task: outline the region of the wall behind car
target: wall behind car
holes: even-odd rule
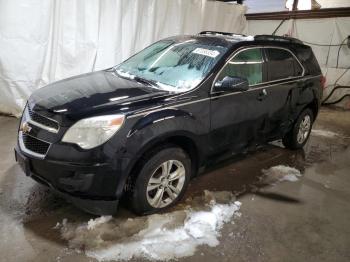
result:
[[[286,20],[278,30],[275,35],[281,35],[288,34],[301,40],[312,47],[318,61],[327,80],[324,95],[324,99],[331,93],[335,85],[350,86],[350,50],[347,46],[347,36],[350,35],[350,17],[336,17],[334,18],[327,18]],[[246,33],[254,35],[257,34],[272,34],[281,22],[281,20],[248,20]],[[336,105],[350,109],[350,93],[350,88],[337,88],[327,101],[331,103],[341,99],[344,95],[349,94],[349,95]],[[338,44],[344,43],[339,50]]]
[[[13,0],[9,1],[0,1],[0,112],[19,115],[25,104],[27,99],[34,90],[54,81],[78,74],[111,67],[158,39],[177,34],[195,34],[202,30],[212,30],[236,32],[241,33],[246,25],[244,6],[203,0],[144,0],[140,1],[120,0],[101,1],[95,0],[46,0]]]

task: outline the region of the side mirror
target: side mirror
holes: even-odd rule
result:
[[[246,78],[238,77],[233,77],[225,76],[222,81],[217,81],[214,85],[214,91],[218,91],[218,92],[222,91],[227,92],[245,91],[249,89],[249,84],[247,79]]]

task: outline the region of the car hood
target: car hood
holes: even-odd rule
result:
[[[151,107],[164,101],[164,99],[175,94],[167,91],[163,91],[138,82],[120,77],[111,69],[90,73],[76,76],[50,84],[34,92],[28,101],[29,107],[40,114],[54,119],[60,122],[62,125],[69,124],[74,121],[91,116],[105,114],[130,113],[141,109]]]

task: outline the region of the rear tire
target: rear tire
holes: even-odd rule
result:
[[[299,149],[303,147],[306,143],[310,135],[314,118],[312,110],[311,111],[308,107],[300,114],[298,118],[293,125],[292,129],[288,132],[282,140],[283,144],[286,148],[293,149]]]
[[[134,180],[132,192],[130,192],[129,198],[132,210],[138,215],[149,214],[159,212],[176,204],[181,199],[185,192],[191,176],[191,160],[184,150],[178,147],[171,146],[159,150],[155,150],[149,154],[148,158],[144,160],[139,171]]]

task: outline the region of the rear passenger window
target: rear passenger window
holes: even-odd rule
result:
[[[293,55],[288,51],[283,49],[271,48],[267,48],[265,49],[267,60],[268,76],[268,80],[270,81],[284,79],[288,78],[293,77],[301,76],[303,69]]]
[[[224,67],[219,76],[218,79],[220,82],[225,76],[234,77],[238,77],[247,78],[249,85],[260,84],[263,80],[263,72],[262,74],[263,66],[263,61],[262,52],[260,48],[255,48],[251,49],[248,49],[239,53]]]

